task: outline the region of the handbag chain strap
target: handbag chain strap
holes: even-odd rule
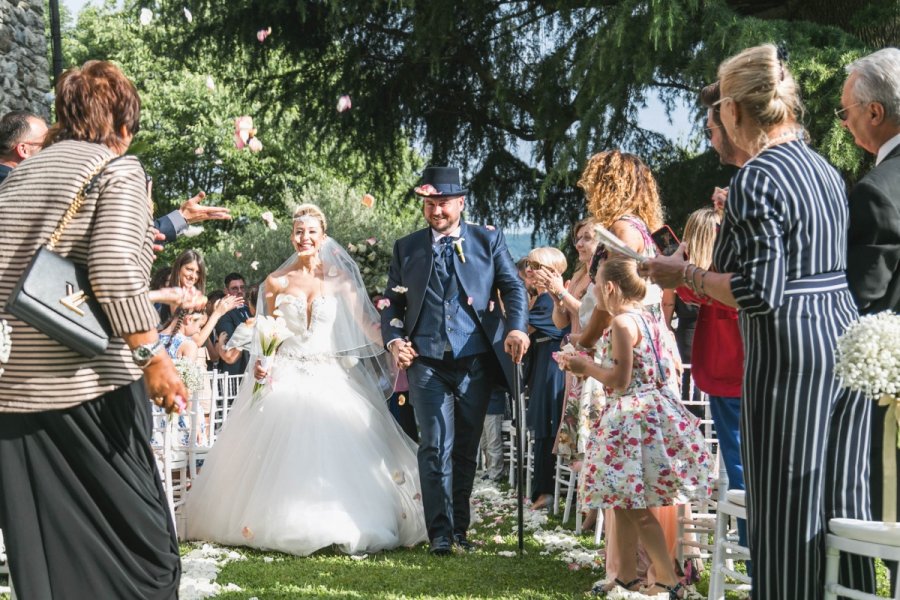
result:
[[[56,228],[51,235],[45,247],[52,252],[59,241],[65,229],[84,203],[87,191],[100,173],[114,157],[110,157],[104,159],[95,167],[82,185],[69,206],[65,212]]]

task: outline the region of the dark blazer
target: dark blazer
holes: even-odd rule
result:
[[[889,309],[900,312],[900,146],[898,146],[877,166],[860,180],[849,192],[849,212],[847,277],[849,286],[861,314],[870,314]]]
[[[454,254],[456,276],[461,289],[470,299],[478,321],[502,365],[508,382],[512,382],[512,365],[503,348],[505,337],[510,330],[526,331],[527,317],[527,302],[525,290],[509,252],[503,234],[498,230],[463,222],[461,228],[462,245],[465,262]],[[425,228],[395,241],[385,296],[390,300],[390,305],[382,311],[382,334],[385,345],[395,339],[411,336],[419,319],[434,261],[432,229]],[[506,313],[505,319],[502,313],[499,298],[502,297]],[[401,326],[396,323],[395,319],[403,322]]]
[[[175,210],[168,214],[153,220],[153,225],[157,230],[165,236],[165,242],[174,242],[178,234],[188,226],[187,222],[181,214],[179,210]]]

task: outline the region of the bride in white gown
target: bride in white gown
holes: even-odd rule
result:
[[[389,414],[385,401],[393,385],[388,356],[381,346],[377,314],[365,294],[358,268],[340,246],[325,236],[326,218],[316,206],[304,205],[295,210],[292,242],[298,253],[268,277],[259,297],[263,313],[282,317],[293,335],[281,345],[268,371],[253,358],[241,390],[225,426],[188,494],[185,509],[188,538],[307,555],[330,545],[352,554],[414,545],[427,539],[414,446]],[[253,398],[254,377],[268,380],[262,391]]]

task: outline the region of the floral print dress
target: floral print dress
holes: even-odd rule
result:
[[[590,508],[637,509],[682,504],[694,499],[709,497],[712,485],[710,477],[711,457],[700,429],[698,420],[682,405],[678,392],[678,376],[671,335],[649,311],[628,313],[635,321],[642,336],[634,350],[632,379],[624,393],[606,387],[607,402],[593,425],[586,447],[585,502]],[[608,329],[598,346],[600,362],[605,367],[613,366],[611,336]]]

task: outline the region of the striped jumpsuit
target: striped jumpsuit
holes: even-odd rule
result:
[[[715,248],[714,263],[719,272],[732,273],[731,288],[739,306],[739,321],[746,356],[741,419],[753,576],[752,599],[815,600],[824,595],[825,535],[829,517],[869,519],[869,440],[871,405],[863,396],[840,387],[834,373],[836,339],[858,315],[845,278],[848,208],[844,182],[834,168],[799,140],[771,147],[744,165],[731,181],[725,219]],[[870,559],[844,557],[841,566],[841,580],[874,590],[874,565]]]

